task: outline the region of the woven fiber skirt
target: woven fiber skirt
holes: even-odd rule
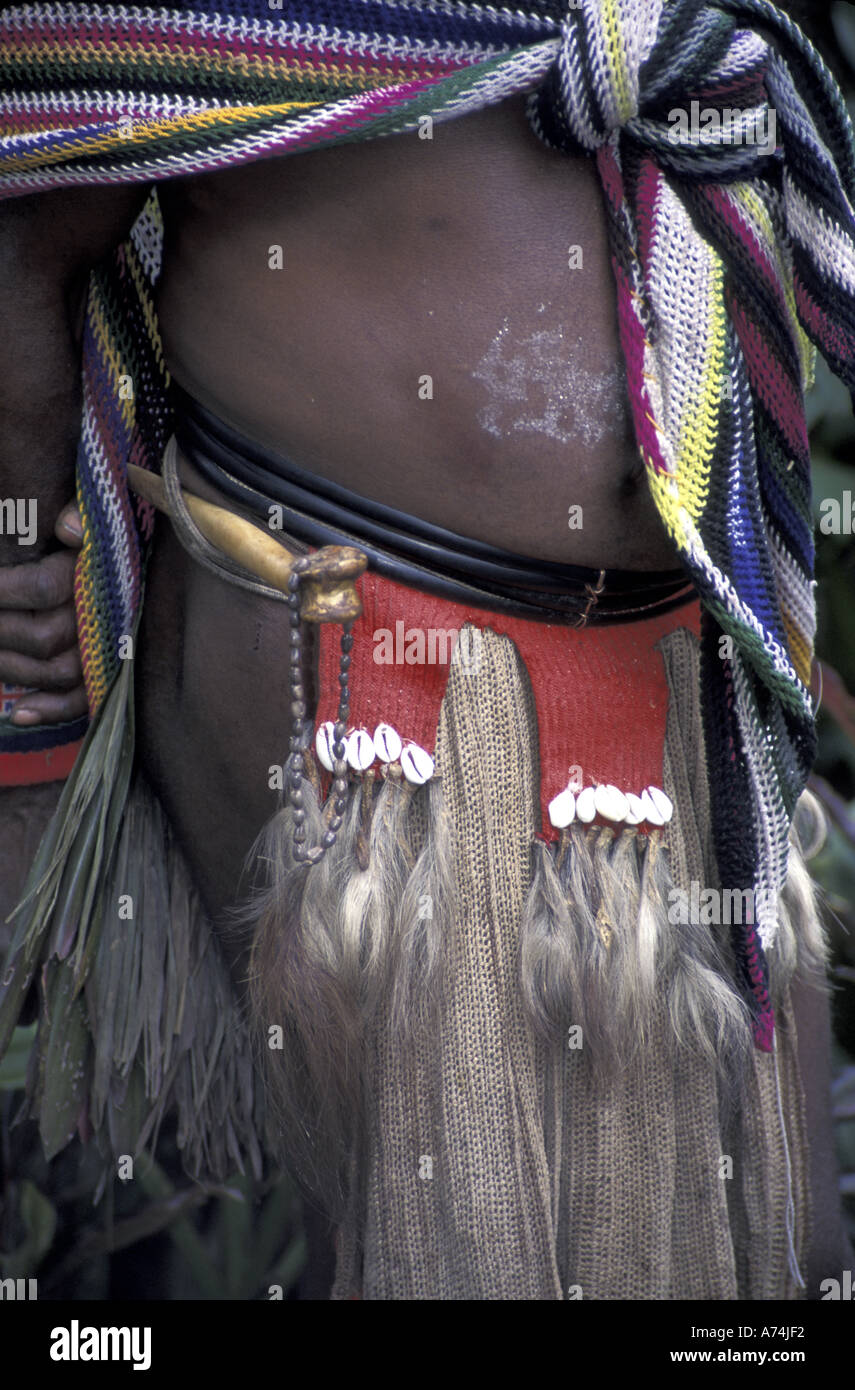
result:
[[[104,913],[81,995],[69,991],[75,959],[58,918],[45,938],[47,995],[67,1009],[79,1068],[59,1068],[43,1025],[27,1092],[49,1154],[60,1151],[84,1117],[105,1154],[136,1151],[174,1108],[189,1171],[222,1177],[243,1164],[260,1174],[264,1154],[293,1153],[297,1139],[343,1176],[334,1299],[787,1299],[799,1296],[810,1225],[804,1109],[788,981],[814,961],[817,922],[803,884],[784,893],[777,938],[768,955],[777,1022],[775,1052],[756,1051],[735,979],[728,922],[698,920],[694,905],[719,886],[712,852],[704,739],[698,699],[698,612],[694,606],[624,625],[576,630],[466,609],[367,573],[360,582],[364,611],[353,632],[351,720],[379,750],[370,767],[351,771],[341,832],[326,858],[308,870],[288,860],[295,830],[287,803],[274,815],[255,852],[273,880],[279,917],[253,903],[248,916],[271,944],[268,1003],[246,1019],[164,813],[140,774],[131,784],[115,851],[101,885],[106,903],[131,895],[137,927]],[[323,1035],[349,1068],[347,1123],[325,1127],[338,1078],[322,1064],[313,1089],[307,1060]],[[318,730],[337,713],[338,630],[320,628]],[[306,826],[317,837],[330,780],[319,753],[307,753]],[[297,1078],[287,1125],[253,1062],[254,1057]],[[329,998],[356,1029],[339,1054]],[[641,820],[622,813],[649,786],[658,790]],[[285,1042],[279,1053],[267,1045],[273,1024]],[[292,990],[277,994],[278,958]],[[573,787],[578,814],[568,821],[568,795]]]
[[[441,984],[430,1024],[407,1041],[393,1025],[390,992],[372,1012],[365,1039],[366,1103],[347,1211],[339,1230],[336,1299],[789,1299],[797,1297],[809,1234],[807,1152],[796,1038],[784,961],[799,962],[798,924],[783,912],[780,960],[769,952],[778,1027],[774,1054],[748,1047],[735,1081],[690,1024],[709,1004],[694,965],[729,984],[728,925],[695,926],[692,940],[673,905],[718,884],[711,850],[708,785],[698,695],[698,613],[695,607],[621,627],[575,630],[470,613],[367,574],[353,655],[351,723],[370,730],[381,721],[434,755],[433,803],[412,794],[407,820],[390,818],[413,877],[430,818],[442,815],[450,847],[450,891],[437,912],[425,879],[415,901],[425,903]],[[558,832],[550,823],[548,804],[573,781],[639,792],[650,783],[663,789],[675,812],[662,828],[610,824],[601,815]],[[553,929],[576,937],[565,1014],[552,1029],[539,1027],[535,1004],[547,966],[525,942],[534,929],[539,874],[541,892],[565,895]],[[330,629],[321,642],[319,724],[335,718],[336,634]],[[645,927],[654,974],[646,994],[634,979],[640,899],[646,894],[658,919]],[[429,632],[458,625],[463,656],[429,663]],[[576,891],[561,862],[576,856]],[[666,876],[649,870],[654,842]],[[389,931],[409,930],[399,914]],[[591,888],[586,909],[577,882]]]

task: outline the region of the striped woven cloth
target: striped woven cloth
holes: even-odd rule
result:
[[[802,33],[767,0],[578,0],[572,4],[528,3],[511,10],[450,0],[357,0],[311,4],[247,1],[182,7],[84,4],[11,6],[0,13],[0,189],[5,197],[79,184],[153,182],[300,150],[417,129],[425,115],[444,121],[526,91],[532,128],[547,144],[596,159],[608,214],[621,335],[637,439],[655,501],[698,589],[705,611],[702,676],[717,858],[724,885],[755,890],[756,922],[741,928],[740,959],[759,1047],[771,1047],[773,1025],[764,952],[774,941],[777,896],[785,879],[789,825],[816,751],[810,681],[815,622],[809,452],[802,395],[812,379],[814,344],[852,391],[855,386],[855,154],[851,127],[836,83]],[[150,197],[128,243],[92,279],[84,348],[84,421],[77,473],[85,536],[77,577],[78,616],[90,705],[97,710],[118,667],[118,639],[134,626],[149,518],[127,495],[126,462],[157,468],[169,427],[165,374],[149,292],[159,271],[161,234],[155,197]]]

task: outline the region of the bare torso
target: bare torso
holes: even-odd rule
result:
[[[535,140],[517,99],[477,115],[435,127],[432,141],[414,134],[306,154],[161,186],[167,240],[158,309],[168,365],[179,383],[226,420],[303,468],[430,522],[522,554],[578,564],[630,569],[672,569],[677,561],[640,476],[628,415],[600,188],[592,165],[546,150]],[[287,755],[287,624],[281,607],[240,593],[192,564],[161,525],[150,571],[138,675],[143,753],[211,910],[218,912],[234,900],[242,858],[275,806],[267,769]],[[183,469],[194,490],[216,498],[190,469]],[[570,246],[582,247],[582,267],[570,268]],[[581,507],[582,527],[569,525],[571,507]]]
[[[304,154],[161,187],[167,238],[158,308],[168,363],[177,380],[222,416],[306,469],[431,522],[522,554],[627,569],[670,568],[675,560],[639,471],[628,415],[600,190],[593,164],[544,149],[528,126],[520,99],[435,128],[431,141],[412,134]],[[582,267],[569,266],[571,245],[581,248]]]
[[[158,306],[169,365],[177,379],[222,416],[310,470],[453,530],[523,553],[594,566],[669,569],[676,559],[647,495],[626,418],[610,271],[599,188],[591,165],[544,151],[527,128],[520,100],[436,129],[432,143],[414,135],[276,161],[160,187],[167,227],[166,259]],[[287,754],[287,622],[282,608],[219,582],[188,559],[161,518],[147,580],[142,635],[135,663],[140,753],[175,827],[208,908],[219,917],[238,896],[242,860],[277,801],[267,771]],[[811,1138],[815,1260],[810,1283],[851,1263],[842,1249],[828,1107],[827,1009],[817,992],[805,988],[796,1013]],[[6,791],[10,817],[44,815],[57,786]],[[32,851],[7,814],[0,878],[14,879]],[[567,526],[569,506],[583,507],[582,530]],[[583,268],[568,269],[569,246],[582,246]],[[71,441],[74,402],[58,404]],[[433,400],[419,399],[419,378],[433,377]],[[270,246],[282,245],[283,270],[269,268]],[[59,491],[44,510],[55,511],[65,496]]]

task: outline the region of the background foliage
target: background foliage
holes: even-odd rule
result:
[[[815,388],[807,398],[814,478],[819,622],[817,652],[821,668],[815,689],[821,696],[819,723],[819,755],[811,785],[823,804],[830,824],[827,842],[810,867],[824,894],[825,917],[833,949],[834,1103],[837,1145],[850,1238],[855,1242],[855,700],[849,692],[855,692],[855,424],[849,393],[831,374],[820,357]],[[821,0],[801,8],[808,16],[793,14],[819,45],[845,92],[850,113],[855,119],[855,5],[839,0]],[[824,499],[839,500],[844,523],[841,535],[827,535],[818,529]]]

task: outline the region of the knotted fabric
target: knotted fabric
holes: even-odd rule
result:
[[[810,680],[815,622],[808,441],[802,395],[812,379],[814,343],[851,390],[855,387],[855,157],[851,127],[835,81],[801,31],[767,0],[581,0],[577,4],[529,3],[512,11],[465,3],[299,3],[241,0],[185,7],[76,4],[11,6],[0,15],[2,141],[0,145],[0,190],[6,197],[78,184],[150,183],[311,148],[424,128],[424,118],[452,119],[526,91],[535,133],[558,149],[590,152],[597,163],[607,210],[620,328],[637,441],[655,501],[698,590],[705,611],[701,671],[715,846],[723,884],[756,892],[757,920],[741,928],[739,958],[761,1048],[771,1046],[773,1022],[764,950],[774,939],[777,895],[786,877],[788,827],[816,750]],[[77,471],[85,534],[76,583],[79,630],[91,709],[99,708],[120,665],[118,637],[133,630],[150,518],[127,496],[126,462],[158,467],[169,428],[167,381],[150,294],[160,268],[161,232],[156,199],[149,199],[130,239],[92,278],[84,343],[84,419]]]

